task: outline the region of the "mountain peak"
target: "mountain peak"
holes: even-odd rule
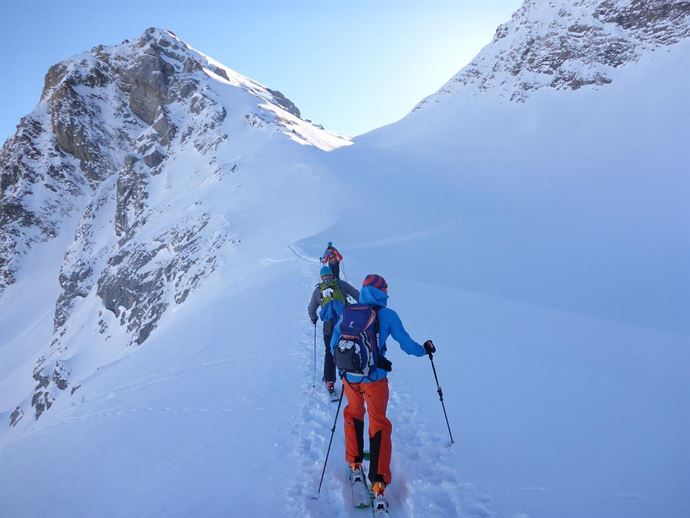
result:
[[[148,27],[139,39],[143,41],[149,41],[166,42],[161,45],[165,46],[168,44],[176,44],[188,47],[188,45],[175,34],[172,30],[153,27]]]
[[[167,30],[150,27],[137,39],[110,46],[101,45],[50,67],[39,105],[24,118],[0,152],[0,296],[18,290],[28,256],[36,257],[36,247],[56,247],[53,276],[45,283],[51,290],[52,331],[26,382],[39,381],[39,388],[22,403],[22,409],[39,417],[68,386],[75,387],[69,361],[77,352],[77,335],[83,332],[104,343],[117,334],[122,345],[143,344],[169,308],[179,305],[213,273],[223,256],[238,247],[240,230],[235,223],[232,203],[263,213],[268,205],[272,218],[257,218],[258,225],[292,221],[281,213],[291,207],[282,196],[294,186],[290,201],[306,208],[318,194],[311,188],[320,181],[308,165],[313,147],[326,150],[349,144],[348,140],[301,119],[298,108],[280,92],[244,76],[201,53]],[[84,325],[70,325],[85,306],[89,307]],[[285,232],[299,238],[306,214],[298,219],[299,227]]]

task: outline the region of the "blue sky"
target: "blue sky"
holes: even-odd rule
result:
[[[395,121],[405,115],[421,98],[434,92],[490,41],[497,25],[508,19],[522,0],[427,0],[423,2],[403,0],[351,0],[338,2],[323,0],[271,1],[209,1],[185,2],[178,0],[128,1],[65,1],[5,0],[0,25],[0,56],[3,72],[0,82],[0,142],[12,134],[20,117],[30,112],[39,99],[45,73],[52,64],[99,44],[113,44],[138,37],[149,26],[168,28],[196,48],[239,72],[282,92],[297,104],[303,115],[335,131],[354,136]]]

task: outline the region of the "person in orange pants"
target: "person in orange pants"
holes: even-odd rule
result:
[[[385,357],[387,339],[391,335],[407,354],[421,357],[436,351],[432,340],[425,341],[423,346],[414,341],[405,330],[397,313],[387,306],[387,284],[384,278],[375,274],[370,274],[364,279],[358,305],[349,306],[352,312],[348,315],[348,322],[344,322],[345,312],[335,325],[330,347],[333,352],[339,347],[343,335],[343,352],[353,336],[348,331],[355,323],[355,313],[361,310],[361,314],[372,314],[363,333],[371,333],[364,337],[369,345],[375,350],[378,363],[369,367],[366,374],[350,370],[342,372],[343,387],[348,403],[344,410],[344,425],[346,448],[346,460],[350,466],[352,480],[361,475],[361,464],[363,459],[364,441],[363,435],[365,407],[369,414],[370,461],[369,478],[376,498],[375,505],[378,509],[387,509],[387,502],[383,496],[385,487],[391,482],[390,462],[392,450],[391,439],[392,425],[386,415],[389,393],[387,375],[391,365]]]
[[[369,414],[370,462],[369,478],[372,483],[382,482],[386,485],[390,484],[391,478],[390,466],[391,456],[391,442],[392,424],[386,416],[386,412],[389,395],[388,382],[387,377],[377,381],[368,383],[351,383],[345,380],[343,384],[344,390],[348,403],[344,411],[346,443],[346,460],[350,466],[362,465],[364,447],[363,436],[365,404]]]

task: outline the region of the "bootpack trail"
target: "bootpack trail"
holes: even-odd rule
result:
[[[425,415],[405,386],[405,379],[397,379],[394,372],[389,378],[390,397],[387,415],[393,424],[392,484],[386,489],[390,517],[488,516],[484,503],[475,501],[471,484],[461,483],[453,467],[453,451],[446,430],[440,426],[441,422],[429,424]],[[302,329],[298,343],[304,383],[301,395],[303,404],[293,433],[295,437],[292,459],[295,463],[296,476],[293,485],[287,489],[288,510],[292,516],[309,516],[362,517],[372,515],[372,508],[357,509],[353,507],[351,490],[344,450],[343,423],[343,410],[347,403],[347,397],[343,398],[321,491],[317,497],[317,491],[338,404],[331,401],[318,375],[316,385],[312,388],[314,334],[305,317],[304,321],[296,322]],[[301,260],[305,294],[313,287],[314,270],[320,262],[295,246],[289,248]],[[316,373],[322,372],[323,343],[320,330],[316,339],[317,355]],[[429,390],[435,390],[431,370],[427,365],[419,366],[429,378]],[[351,266],[350,282],[355,286],[359,282]],[[343,386],[339,380],[336,387],[340,395]],[[365,431],[365,451],[369,446]],[[368,416],[364,428],[368,429]]]

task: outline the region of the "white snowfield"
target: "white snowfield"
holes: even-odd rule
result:
[[[321,494],[314,500],[336,410],[320,383],[323,355],[321,331],[316,338],[316,388],[313,384],[314,334],[306,310],[327,240],[345,255],[344,276],[357,288],[367,273],[383,274],[389,285],[390,304],[418,343],[431,337],[438,347],[435,361],[455,442],[451,447],[429,359],[407,356],[391,338],[387,355],[393,363],[389,416],[393,424],[393,482],[386,491],[394,517],[607,518],[690,517],[690,318],[690,156],[686,151],[690,130],[690,42],[686,40],[640,55],[635,62],[610,70],[611,84],[568,89],[539,88],[522,103],[511,103],[498,91],[476,96],[445,92],[443,102],[428,103],[399,122],[350,141],[295,119],[296,134],[274,125],[252,126],[242,116],[265,102],[280,110],[252,81],[223,67],[226,77],[210,77],[210,95],[231,114],[217,131],[228,132],[229,142],[211,150],[171,144],[168,157],[148,186],[147,215],[135,240],[146,244],[206,213],[212,222],[190,254],[197,266],[209,257],[202,252],[222,234],[214,265],[181,303],[174,299],[174,282],[162,294],[170,303],[142,345],[97,296],[95,284],[72,308],[59,349],[51,346],[59,274],[79,247],[79,211],[64,220],[56,238],[33,245],[0,301],[0,517],[236,517],[248,516],[361,517],[371,512],[350,508],[340,414]],[[96,272],[115,247],[113,180],[105,180],[92,199],[103,199],[90,225],[89,258]],[[33,366],[42,355],[69,369],[69,384],[36,421],[31,403]],[[177,249],[170,245],[142,268],[153,270],[172,263]],[[177,123],[183,128],[194,116],[179,109]],[[14,427],[8,424],[18,405],[24,414]]]

